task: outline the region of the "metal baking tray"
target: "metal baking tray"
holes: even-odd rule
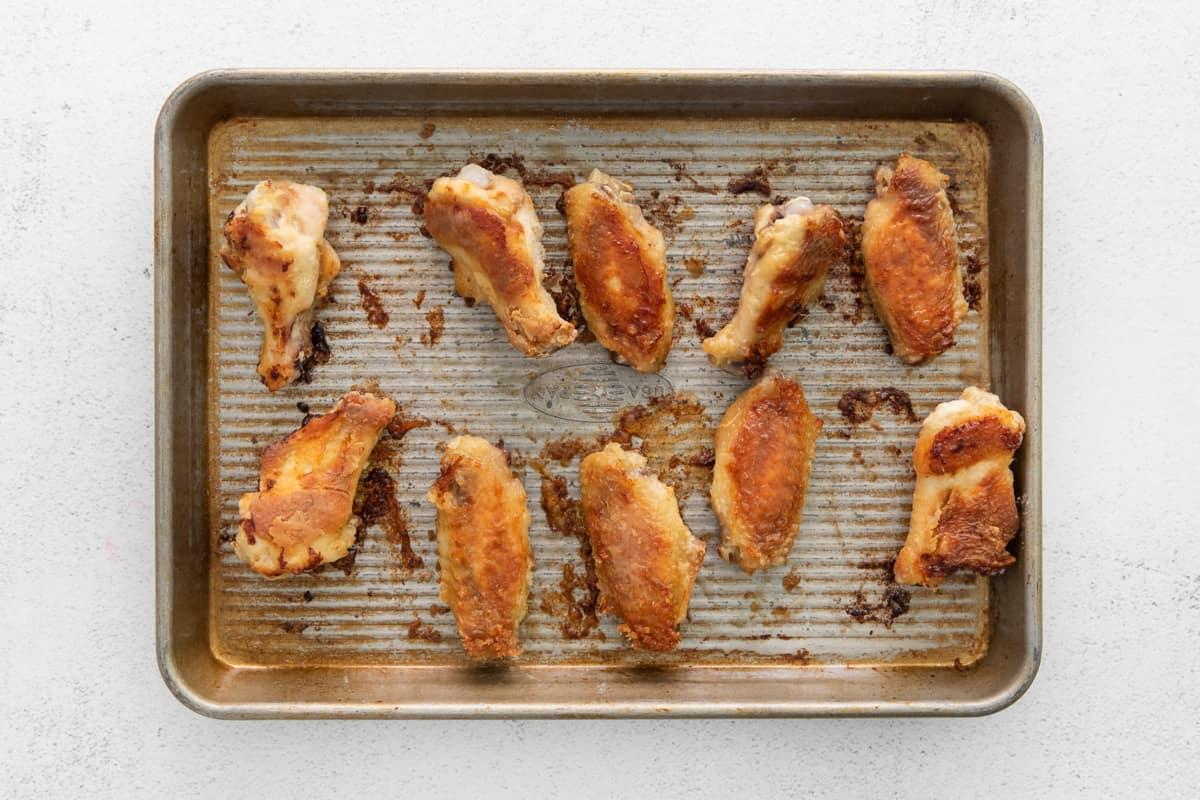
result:
[[[190,708],[218,717],[497,717],[986,714],[1015,702],[1035,676],[1041,648],[1040,374],[1042,138],[1036,112],[1018,89],[998,77],[973,73],[610,73],[252,72],[207,72],[185,82],[165,103],[156,130],[157,653],[167,686]],[[772,364],[799,377],[823,422],[801,535],[788,565],[748,577],[719,559],[702,467],[690,470],[687,459],[746,381],[708,365],[699,346],[704,326],[720,327],[736,304],[755,206],[774,196],[802,194],[836,207],[855,230],[873,189],[872,170],[906,150],[931,159],[951,176],[966,275],[978,295],[951,351],[916,369],[892,357],[851,263],[831,272],[825,300],[798,322]],[[488,308],[469,308],[453,292],[447,256],[421,231],[413,189],[474,157],[523,175],[544,225],[548,269],[569,273],[557,181],[583,178],[594,165],[631,182],[650,219],[663,227],[680,316],[675,347],[661,376],[644,377],[611,363],[598,343],[576,343],[543,360],[524,359],[509,345]],[[547,527],[539,467],[574,484],[575,466],[545,458],[547,443],[613,430],[613,414],[668,392],[692,392],[704,411],[658,429],[659,463],[685,485],[684,518],[709,545],[678,651],[661,657],[629,650],[609,618],[566,636],[564,622],[584,594],[579,543]],[[394,474],[409,533],[369,526],[351,568],[269,583],[239,564],[225,540],[235,527],[237,496],[255,486],[260,450],[301,422],[303,404],[320,413],[351,386],[376,388],[431,424],[377,449],[376,461]],[[1027,418],[1028,433],[1014,465],[1022,522],[1015,565],[998,579],[956,575],[937,592],[915,588],[907,598],[887,582],[890,562],[906,534],[912,488],[911,447],[922,417],[972,382],[989,387]],[[504,440],[530,493],[536,566],[522,659],[507,668],[474,668],[462,655],[451,617],[437,602],[433,510],[423,499],[451,429]],[[321,315],[333,355],[307,382],[269,395],[254,374],[260,332],[245,290],[216,255],[222,220],[251,187],[266,176],[311,182],[330,193],[329,238],[345,264]],[[853,425],[838,407],[845,393],[884,387],[906,391],[914,414],[882,406],[868,422]]]

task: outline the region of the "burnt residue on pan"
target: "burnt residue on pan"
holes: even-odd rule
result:
[[[760,165],[744,176],[731,178],[727,185],[727,190],[734,195],[752,192],[769,198],[771,194],[771,186],[766,165]]]
[[[296,382],[303,383],[309,383],[312,379],[312,370],[318,365],[325,364],[330,360],[332,353],[322,323],[314,322],[311,331],[311,340],[312,344],[311,353],[299,363],[299,375]]]
[[[362,301],[362,306],[366,314],[368,322],[371,326],[381,329],[386,327],[390,319],[388,312],[384,309],[383,304],[379,296],[365,279],[359,279],[357,285]]]
[[[429,642],[440,642],[442,638],[440,632],[424,622],[417,616],[407,625],[407,638],[410,640],[419,640]]]
[[[524,185],[544,187],[557,186],[567,190],[575,185],[575,175],[568,171],[541,171],[529,169],[521,155],[514,153],[507,156],[501,156],[496,153],[488,153],[484,155],[472,155],[467,162],[476,164],[494,173],[501,173],[510,170],[516,173]]]
[[[430,116],[419,110],[387,121],[338,119],[230,122],[231,135],[210,142],[211,174],[227,176],[208,212],[212,231],[256,176],[244,164],[264,165],[279,174],[299,174],[315,145],[327,149],[331,158],[304,175],[350,212],[366,207],[366,225],[335,212],[331,226],[334,246],[350,269],[333,284],[340,297],[325,321],[337,356],[287,398],[253,385],[252,357],[261,337],[243,287],[211,268],[196,285],[209,286],[210,451],[214,467],[206,473],[214,535],[237,526],[236,496],[250,487],[246,457],[274,438],[263,422],[289,429],[353,384],[375,378],[376,388],[410,404],[380,442],[363,479],[376,467],[391,475],[413,551],[427,566],[407,571],[398,537],[389,540],[381,520],[366,529],[359,562],[349,580],[335,571],[269,584],[248,573],[224,545],[210,559],[213,648],[234,663],[257,667],[385,664],[463,670],[452,619],[437,600],[433,509],[421,499],[430,479],[421,477],[449,436],[433,419],[525,451],[524,481],[533,503],[530,536],[538,556],[521,665],[572,664],[592,676],[645,663],[595,609],[589,562],[567,511],[555,515],[540,506],[539,483],[561,477],[568,506],[577,502],[578,457],[610,441],[649,451],[665,431],[649,431],[646,416],[672,416],[648,402],[646,380],[616,365],[560,389],[600,398],[586,423],[527,414],[521,393],[533,374],[561,364],[600,364],[608,357],[597,344],[566,348],[553,364],[515,358],[489,315],[456,310],[447,255],[419,233],[422,198],[439,170],[457,171],[471,153],[498,152],[496,168],[508,174],[573,172],[579,180],[596,164],[572,147],[575,127],[560,118]],[[912,589],[912,610],[899,616],[903,600],[884,578],[884,564],[903,539],[900,508],[911,500],[911,442],[901,434],[917,427],[883,402],[866,423],[851,424],[836,407],[844,391],[905,386],[917,416],[944,398],[929,387],[987,374],[987,308],[964,321],[959,347],[915,371],[886,358],[855,254],[831,270],[823,299],[772,364],[799,377],[842,374],[835,390],[818,379],[810,401],[827,422],[829,480],[814,483],[804,539],[821,553],[840,553],[828,572],[798,551],[792,563],[751,580],[708,556],[681,648],[657,663],[687,667],[702,664],[753,669],[812,663],[882,665],[915,662],[946,668],[987,648],[987,632],[972,614],[982,603],[969,580],[950,581],[934,602]],[[614,172],[635,182],[635,198],[674,241],[669,258],[680,325],[662,390],[689,389],[716,419],[746,384],[742,377],[708,369],[698,341],[723,325],[737,306],[755,205],[812,189],[834,206],[859,218],[873,190],[871,171],[881,148],[903,149],[927,123],[868,129],[861,122],[754,121],[743,129],[700,117],[690,123],[589,117],[577,121],[611,158]],[[954,124],[935,123],[940,141],[929,149],[959,177],[964,290],[975,273],[987,290],[987,185]],[[667,451],[655,465],[674,485],[693,484],[681,511],[696,534],[714,544],[720,528],[706,507],[712,443],[710,430]],[[572,302],[568,244],[553,206],[564,183],[528,187],[546,229],[546,285],[568,319]],[[361,277],[377,292],[391,319],[382,331],[369,325],[356,284]],[[764,166],[772,193],[729,194],[727,181]],[[888,534],[863,536],[857,509],[864,505],[888,511]],[[417,342],[428,330],[426,312],[444,305],[445,331],[434,349]],[[828,163],[795,151],[796,172],[787,170],[788,141],[810,141]],[[265,597],[282,612],[248,620],[247,606]],[[625,404],[642,404],[622,425],[609,411]],[[837,627],[841,635],[811,639],[811,625]],[[728,596],[730,613],[711,614],[713,599]],[[280,629],[283,622],[314,625],[298,636]],[[417,133],[428,118],[438,124],[428,141]],[[879,478],[868,484],[854,449]],[[479,392],[497,392],[495,404]]]
[[[687,166],[684,162],[676,160],[663,160],[674,172],[673,180],[677,183],[686,181],[694,190],[705,194],[714,195],[719,194],[719,189],[714,186],[703,184],[688,172]]]
[[[970,309],[978,312],[982,309],[983,295],[983,289],[980,277],[983,267],[977,255],[973,253],[967,256],[966,274],[963,279],[965,299]]]
[[[588,330],[586,320],[582,312],[577,288],[573,278],[573,266],[569,260],[560,267],[546,267],[543,277],[543,286],[554,300],[558,314],[563,319],[575,326],[577,333],[576,341],[580,344],[596,340],[594,335]]]
[[[845,613],[860,623],[877,623],[891,629],[894,620],[908,612],[911,599],[911,593],[893,582],[885,587],[881,596],[876,601],[869,601],[863,591],[857,592],[852,603],[845,607]]]
[[[441,339],[445,328],[445,320],[443,307],[439,305],[435,307],[426,313],[426,319],[428,326],[428,332],[421,335],[420,339],[422,343],[429,347],[436,346]]]
[[[413,549],[408,528],[408,518],[404,508],[398,500],[395,483],[388,471],[382,468],[373,468],[360,481],[358,514],[364,526],[378,524],[383,528],[386,539],[398,564],[407,569],[418,569],[424,566],[424,561]]]
[[[871,389],[856,389],[845,391],[838,403],[838,408],[844,418],[852,424],[858,425],[869,421],[880,407],[885,408],[895,415],[904,417],[908,422],[917,422],[908,393],[894,387],[883,387],[877,390]]]
[[[682,225],[695,217],[696,213],[693,207],[684,205],[682,197],[678,194],[664,195],[658,190],[651,190],[648,199],[641,202],[640,206],[647,220],[670,240],[674,240]]]
[[[589,538],[583,520],[580,502],[569,496],[566,480],[561,477],[543,477],[541,483],[541,503],[549,528],[562,536],[573,536],[578,542],[579,565],[567,561],[562,564],[562,577],[556,586],[541,593],[540,603],[541,611],[560,618],[560,629],[564,638],[570,640],[586,638],[593,630],[603,639],[603,633],[598,630],[599,623],[597,608],[599,594],[596,571]]]

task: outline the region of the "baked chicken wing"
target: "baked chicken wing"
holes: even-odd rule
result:
[[[573,325],[559,316],[553,298],[542,286],[544,251],[541,241],[543,229],[529,197],[519,182],[495,174],[475,164],[467,164],[456,177],[439,177],[429,192],[424,205],[425,224],[432,237],[452,256],[457,292],[464,297],[489,302],[514,346],[528,356],[543,357],[572,342],[577,334]]]
[[[814,206],[806,197],[798,197],[779,205],[763,205],[755,214],[755,241],[746,264],[738,308],[732,320],[715,335],[704,340],[702,346],[714,363],[720,366],[743,364],[752,372],[762,368],[769,357],[782,348],[784,328],[810,303],[814,302],[823,292],[825,277],[830,267],[844,256],[845,238],[841,217],[830,205]]]
[[[595,169],[586,182],[573,187],[564,193],[569,243],[581,310],[588,326],[600,343],[639,372],[655,372],[662,368],[672,344],[675,310],[669,283],[664,236],[644,219],[641,209],[633,202],[632,186]]]
[[[715,463],[710,498],[724,534],[718,552],[724,559],[739,564],[747,574],[785,562],[800,527],[816,441],[824,424],[810,411],[799,383],[770,369],[757,383],[742,393],[728,409],[715,433]]]
[[[353,503],[360,475],[382,432],[395,415],[396,406],[390,399],[352,392],[343,397],[328,413],[315,417],[282,440],[267,447],[261,461],[259,491],[242,495],[239,505],[241,524],[232,546],[240,558],[265,577],[304,572],[347,555],[356,538],[358,519],[353,516]]]
[[[909,535],[894,564],[895,579],[900,583],[937,587],[945,576],[961,568],[988,575],[1000,573],[1016,560],[1005,548],[1018,530],[1019,521],[1010,463],[1023,438],[1025,423],[1019,414],[1004,407],[995,395],[971,386],[957,400],[939,404],[923,423],[914,451],[916,481]]]
[[[440,474],[427,496],[437,509],[436,525],[440,572],[440,597],[453,611],[466,652],[473,658],[510,658],[521,654],[519,627],[525,616],[533,563],[528,534],[530,520],[523,483],[512,475],[506,453],[477,436],[460,436],[450,441],[443,455]]]
[[[585,457],[580,466],[581,509],[595,559],[601,611],[616,613],[625,621],[619,628],[635,648],[650,651],[670,651],[681,639],[676,627],[686,615],[696,577],[707,547],[684,525],[673,489],[661,482],[649,468],[643,455],[611,443],[603,450]]]
[[[224,227],[224,239],[219,255],[248,287],[265,331],[257,371],[270,392],[293,382],[301,373],[303,364],[313,353],[312,329],[317,308],[326,300],[329,285],[340,269],[340,259],[324,237],[328,216],[328,202],[325,192],[316,187],[284,181],[268,180],[259,183],[230,215]]]
[[[862,229],[862,248],[868,292],[878,316],[888,330],[894,353],[908,363],[917,364],[946,350],[954,344],[954,332],[968,311],[958,261],[957,232],[946,190],[950,179],[929,162],[903,153],[894,168],[882,166],[876,172],[876,197],[868,203]]]

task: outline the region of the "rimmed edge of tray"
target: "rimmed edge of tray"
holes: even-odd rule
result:
[[[970,72],[922,72],[506,71],[502,72],[221,70],[200,73],[181,84],[164,104],[155,129],[156,615],[158,664],[167,687],[187,708],[219,718],[345,717],[627,717],[984,715],[1004,709],[1022,696],[1037,675],[1041,654],[1041,314],[1042,130],[1032,103],[1015,85],[994,75]],[[228,670],[211,657],[205,624],[185,624],[185,606],[202,613],[206,581],[194,586],[175,580],[178,568],[207,557],[209,530],[194,523],[205,515],[203,491],[180,498],[175,495],[176,477],[206,462],[204,448],[176,448],[175,442],[204,442],[204,399],[175,389],[203,386],[204,338],[180,336],[182,326],[206,324],[195,307],[173,308],[181,280],[190,285],[197,273],[178,268],[206,258],[205,237],[188,237],[189,226],[207,226],[203,213],[191,218],[177,209],[173,193],[181,180],[194,191],[206,192],[205,170],[185,171],[175,160],[176,149],[194,146],[202,153],[211,124],[229,114],[219,95],[229,89],[249,90],[263,98],[278,86],[302,87],[309,95],[275,101],[302,114],[392,113],[412,111],[390,96],[419,87],[429,97],[470,93],[487,86],[501,95],[481,109],[495,114],[522,91],[541,92],[545,104],[624,112],[611,93],[619,89],[651,96],[674,94],[679,109],[702,113],[730,110],[730,100],[682,100],[681,88],[694,85],[740,89],[735,109],[749,114],[804,106],[804,116],[835,118],[975,119],[1006,149],[992,157],[992,192],[1000,197],[997,171],[1011,171],[1004,183],[1025,201],[1019,209],[994,201],[988,223],[993,265],[1022,266],[1022,296],[1005,299],[1023,305],[1026,314],[1013,325],[1001,313],[994,325],[1009,325],[1025,339],[1020,365],[1001,363],[1012,354],[1005,348],[992,348],[995,384],[1006,396],[1018,398],[1003,378],[1017,365],[1023,373],[1019,403],[1029,425],[1017,472],[1023,509],[1018,565],[999,580],[992,610],[994,635],[1021,642],[1020,652],[995,652],[961,677],[975,684],[937,695],[949,670],[862,669],[853,666],[763,667],[679,667],[664,671],[611,669],[600,697],[527,700],[504,696],[537,677],[537,690],[572,691],[572,672],[596,667],[527,667],[509,671],[503,683],[514,684],[494,701],[455,698],[482,674],[472,668],[372,667],[314,670]],[[860,674],[903,672],[906,695],[819,700],[819,683],[861,688]],[[338,700],[351,677],[399,685],[420,672],[427,699]],[[327,702],[282,698],[253,700],[255,684],[274,682],[281,671],[312,693],[326,693]],[[681,684],[742,693],[729,701],[684,696],[675,691]],[[341,91],[385,90],[369,102],[349,103]],[[769,697],[747,690],[746,672],[758,679],[752,688],[778,691]],[[996,613],[1003,604],[1018,604],[1020,615]],[[909,113],[886,113],[888,103],[905,107]],[[191,358],[179,358],[179,346],[192,348]],[[802,101],[788,95],[795,90],[807,93]],[[646,700],[647,686],[661,694]],[[428,683],[430,673],[448,680]]]

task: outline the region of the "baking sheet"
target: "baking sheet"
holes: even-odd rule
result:
[[[709,546],[677,651],[663,656],[628,649],[610,616],[581,640],[564,636],[563,565],[583,572],[577,540],[548,528],[540,504],[543,468],[566,478],[576,497],[575,469],[538,456],[549,441],[611,431],[614,411],[668,391],[693,393],[715,424],[746,381],[709,365],[699,345],[704,325],[717,329],[733,314],[760,193],[731,193],[729,184],[762,170],[772,197],[803,195],[834,206],[855,229],[873,192],[873,169],[905,150],[931,160],[951,176],[963,271],[987,288],[988,138],[973,122],[583,116],[501,116],[421,115],[408,117],[232,118],[213,127],[208,140],[209,311],[208,484],[211,553],[208,625],[213,653],[234,667],[285,667],[465,664],[452,619],[437,600],[433,508],[424,498],[451,430],[503,441],[524,477],[531,504],[535,571],[521,665],[775,665],[797,669],[854,666],[968,667],[984,655],[989,643],[989,585],[983,577],[955,575],[939,591],[911,588],[907,598],[887,581],[890,564],[907,531],[912,488],[911,449],[921,419],[939,402],[957,397],[966,384],[989,385],[988,292],[958,330],[956,347],[925,366],[908,367],[886,352],[887,337],[863,297],[851,263],[832,270],[826,298],[793,327],[771,365],[800,379],[814,412],[823,420],[802,528],[788,564],[747,577],[717,556],[718,529],[703,486],[684,499],[684,519]],[[543,360],[526,359],[511,347],[487,306],[469,307],[454,294],[448,256],[422,234],[411,188],[493,153],[519,164],[535,184],[568,174],[581,181],[594,166],[634,184],[636,197],[666,235],[675,297],[681,308],[674,347],[659,381],[612,364],[598,343],[576,343]],[[265,581],[240,563],[225,540],[236,528],[238,496],[256,486],[260,451],[301,423],[300,402],[319,414],[351,387],[377,389],[431,424],[379,449],[376,460],[396,478],[412,547],[425,566],[403,567],[399,540],[375,525],[367,530],[349,575],[335,569],[281,581]],[[261,330],[243,285],[216,255],[223,219],[254,185],[266,176],[313,183],[329,192],[332,211],[327,236],[343,260],[331,303],[320,313],[334,357],[313,371],[313,380],[269,395],[254,373]],[[564,219],[555,207],[561,186],[528,185],[544,229],[547,268],[568,271]],[[862,425],[850,423],[837,406],[847,391],[896,387],[910,397],[915,419],[883,407]]]

